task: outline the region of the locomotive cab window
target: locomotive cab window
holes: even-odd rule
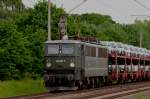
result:
[[[59,45],[55,44],[51,45],[48,45],[48,54],[58,54],[59,52]]]
[[[74,44],[71,44],[64,43],[60,44],[49,44],[47,47],[47,54],[63,54],[61,55],[65,54],[63,55],[68,54],[74,54]]]
[[[74,48],[73,44],[63,44],[62,47],[62,54],[73,54],[74,52]]]

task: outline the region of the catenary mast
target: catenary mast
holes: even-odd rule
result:
[[[51,39],[51,0],[48,0],[48,41],[52,40]]]

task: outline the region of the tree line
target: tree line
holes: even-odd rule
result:
[[[26,77],[36,78],[42,76],[43,72],[44,64],[44,43],[47,39],[47,27],[48,5],[47,1],[42,1],[38,3],[32,8],[27,8],[22,2],[22,0],[0,0],[0,80],[20,79]],[[58,26],[59,17],[65,14],[67,18],[67,22],[68,34],[70,36],[74,36],[78,33],[84,36],[95,36],[98,40],[114,41],[121,42],[134,45],[139,47],[139,37],[141,31],[143,35],[143,47],[150,49],[150,32],[150,21],[147,20],[143,21],[137,21],[133,24],[119,24],[112,20],[110,16],[93,13],[88,13],[80,15],[76,14],[68,15],[62,8],[58,8],[54,5],[52,5],[52,19],[51,23],[52,27],[52,40],[59,39]]]

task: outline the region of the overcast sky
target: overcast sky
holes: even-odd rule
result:
[[[150,17],[136,17],[130,15],[148,15],[150,16],[150,0],[136,0],[139,1],[148,8],[147,9],[141,6],[133,0],[87,0],[84,4],[79,7],[71,12],[72,13],[82,14],[83,13],[100,13],[106,15],[110,15],[113,19],[114,20],[120,23],[133,23],[135,19],[149,19],[150,21]],[[71,10],[74,7],[83,1],[84,0],[50,0],[59,7],[63,7],[67,12]],[[37,0],[23,0],[26,4],[32,6],[35,2]]]

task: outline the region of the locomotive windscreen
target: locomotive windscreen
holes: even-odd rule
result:
[[[48,45],[48,54],[59,54],[59,45]]]
[[[69,44],[65,45],[62,45],[62,54],[73,54],[74,50],[74,49],[73,45]]]
[[[52,45],[48,45],[48,54],[73,54],[74,52],[74,45],[72,44],[50,44]]]

